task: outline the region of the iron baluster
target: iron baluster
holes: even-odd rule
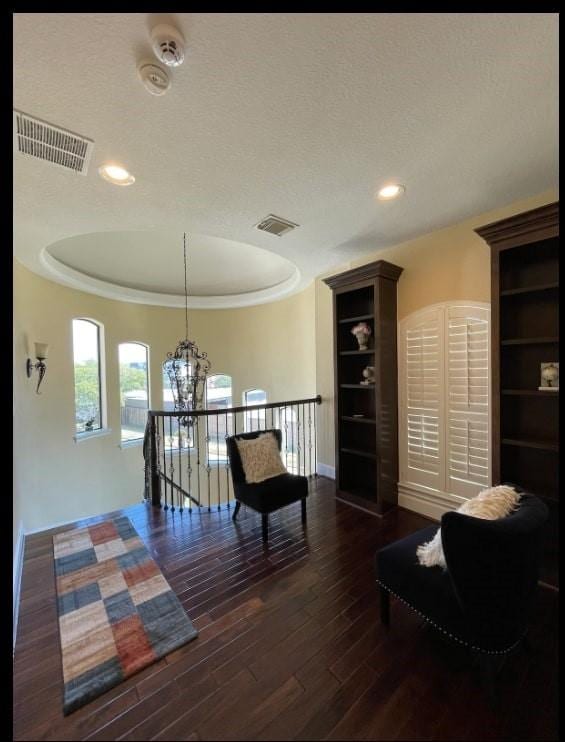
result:
[[[312,411],[312,403],[308,403],[308,438],[309,460],[309,476],[312,476],[312,429],[311,431],[312,425],[312,421],[311,417]]]
[[[302,405],[302,463],[304,467],[302,474],[306,477],[306,422],[305,424],[306,418],[306,412],[304,409],[304,405]]]
[[[169,445],[170,467],[171,501],[171,509],[174,513],[175,508],[174,503],[175,488],[174,475],[175,471],[173,455],[173,439],[174,437],[172,433],[172,417],[169,417]]]
[[[182,429],[180,423],[180,421],[177,417],[178,443],[178,459],[179,481],[179,508],[181,515],[183,511],[184,497],[182,487]],[[188,420],[187,425],[188,427]]]
[[[195,436],[197,456],[197,477],[198,499],[198,503],[199,509],[201,506],[201,494],[200,471],[201,466],[200,457],[200,430],[199,417],[196,417],[196,432]]]
[[[291,439],[291,455],[292,469],[293,473],[296,473],[296,468],[295,463],[296,457],[294,443],[295,415],[293,405],[290,409]]]
[[[227,491],[226,495],[228,508],[229,506],[229,460],[227,454],[227,439],[230,433],[229,428],[228,418],[228,414],[226,411],[225,416],[225,427],[224,444],[226,453],[225,458],[226,487]]]
[[[165,502],[164,509],[168,511],[168,507],[167,492],[168,490],[166,453],[166,445],[167,447],[165,428],[165,419],[163,416],[162,421],[163,443],[163,476],[165,496],[164,498]]]
[[[220,458],[219,435],[219,417],[217,414],[215,419],[216,431],[216,459],[217,479],[218,501],[217,509],[220,510]]]
[[[286,405],[283,409],[284,415],[284,420],[285,454],[285,465],[288,471],[288,436],[287,413],[287,409]]]
[[[193,419],[191,419],[188,427],[187,428],[187,478],[188,482],[187,486],[188,498],[188,510],[190,515],[192,512],[192,501],[191,478],[192,471],[191,462],[191,443],[194,441],[191,441],[191,429],[193,432]]]
[[[296,405],[296,421],[297,419],[296,428],[296,449],[298,456],[298,469],[297,474],[300,474],[300,454],[302,447],[300,444],[300,405]]]
[[[314,463],[314,476],[316,479],[318,475],[317,470],[317,409],[314,405]]]
[[[207,479],[208,501],[208,511],[211,512],[211,501],[210,478],[211,469],[210,464],[210,449],[209,442],[210,444],[209,425],[209,416],[206,416],[206,465]]]

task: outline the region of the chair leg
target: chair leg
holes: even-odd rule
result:
[[[386,626],[390,626],[390,592],[380,585],[380,616],[382,624]]]
[[[306,500],[304,497],[301,501],[301,512],[302,524],[306,523],[307,517],[306,504]]]
[[[495,708],[497,705],[497,698],[495,680],[497,665],[495,658],[492,656],[481,653],[479,656],[479,666],[481,671],[482,681],[491,708]]]
[[[232,518],[235,522],[236,519],[241,506],[241,503],[238,501],[236,501],[236,503]]]
[[[267,542],[268,538],[268,514],[262,514],[262,537],[264,542]]]

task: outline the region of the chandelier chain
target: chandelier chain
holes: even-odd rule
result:
[[[187,276],[187,263],[186,240],[186,231],[184,234],[184,274],[185,296],[185,337],[188,341],[188,299]]]
[[[195,342],[189,339],[188,329],[188,301],[187,236],[186,231],[183,236],[183,246],[185,293],[185,339],[180,341],[175,350],[167,353],[163,368],[169,379],[174,402],[175,411],[190,411],[190,409],[201,409],[204,395],[207,377],[211,365],[206,352],[201,352]],[[191,416],[179,417],[179,424],[184,427],[189,427],[193,425],[193,420]]]

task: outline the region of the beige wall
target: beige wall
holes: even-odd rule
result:
[[[140,447],[119,448],[118,344],[124,341],[141,340],[150,346],[151,407],[161,407],[161,364],[167,351],[173,349],[184,332],[183,311],[108,300],[46,281],[14,262],[14,538],[21,519],[27,531],[48,527],[53,524],[104,512],[138,501],[142,498],[143,464]],[[209,355],[215,372],[231,373],[234,381],[234,403],[240,400],[244,388],[264,387],[271,401],[321,394],[324,401],[318,412],[318,461],[331,467],[334,463],[333,376],[333,345],[331,292],[320,278],[297,296],[270,304],[234,310],[190,310],[190,334]],[[331,274],[377,259],[385,259],[405,268],[398,285],[399,319],[428,304],[455,299],[490,300],[489,247],[472,231],[476,227],[558,199],[556,192],[547,192],[385,250],[378,251],[358,261],[345,264]],[[71,320],[78,316],[95,318],[105,326],[109,436],[91,439],[77,444],[73,441],[74,409]],[[25,376],[25,361],[35,340],[50,343],[47,375],[39,396],[34,393],[34,383]]]
[[[162,408],[161,365],[167,351],[172,350],[184,334],[184,311],[115,301],[64,287],[39,277],[14,261],[14,539],[21,519],[27,531],[44,528],[57,523],[109,511],[141,500],[143,485],[143,461],[140,447],[120,448],[118,344],[124,341],[142,341],[150,346],[150,391],[152,408]],[[189,310],[190,335],[210,356],[213,373],[223,372],[233,375],[235,404],[239,402],[245,389],[257,386],[266,390],[270,401],[310,396],[315,394],[315,374],[314,285],[286,300],[260,306],[230,310]],[[72,352],[72,320],[75,316],[92,318],[104,324],[105,333],[108,424],[112,431],[110,435],[74,443],[74,398]],[[25,362],[35,341],[50,343],[47,373],[39,395],[35,394],[34,381],[26,378]]]
[[[434,303],[460,299],[490,302],[490,247],[473,231],[477,227],[558,200],[558,194],[551,190],[534,197],[515,202],[505,207],[479,215],[452,226],[368,255],[361,260],[347,263],[325,275],[332,275],[381,258],[404,268],[398,283],[398,320],[416,310]],[[331,291],[319,277],[316,282],[316,387],[324,402],[319,410],[318,461],[333,468],[335,459],[333,405],[333,344]]]

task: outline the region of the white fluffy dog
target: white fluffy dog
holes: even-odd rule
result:
[[[517,508],[521,495],[511,487],[504,485],[499,485],[482,491],[475,497],[462,504],[456,512],[483,519],[494,520],[504,517]],[[417,556],[420,564],[427,567],[440,566],[444,569],[447,567],[441,541],[441,528],[437,532],[432,540],[419,546],[417,550]]]

